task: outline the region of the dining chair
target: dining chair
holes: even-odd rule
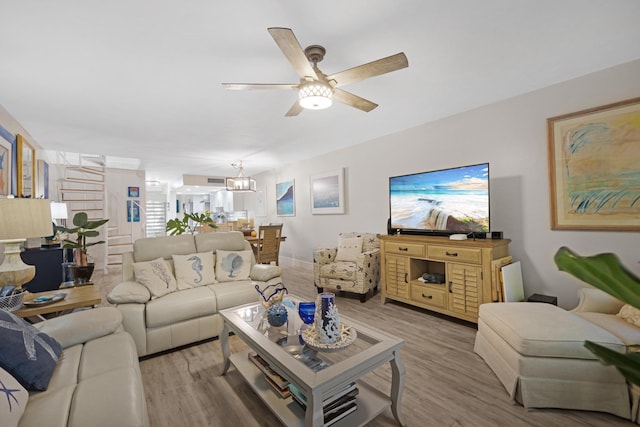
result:
[[[276,265],[279,265],[279,251],[282,232],[282,224],[277,225],[261,225],[258,230],[258,236],[259,240],[257,244],[256,253],[256,262],[260,264],[268,264],[274,261]]]

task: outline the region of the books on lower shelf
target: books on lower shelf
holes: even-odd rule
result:
[[[327,427],[336,422],[357,409],[356,397],[359,391],[355,383],[350,383],[329,397],[323,400],[323,404],[324,426]],[[289,384],[289,389],[294,400],[304,408],[306,408],[306,397],[294,384]]]
[[[264,375],[266,380],[281,397],[285,398],[291,395],[288,386],[289,386],[289,382],[279,374],[272,369],[266,361],[255,352],[249,352],[248,355],[249,360],[253,362]]]

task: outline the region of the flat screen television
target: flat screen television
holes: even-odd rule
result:
[[[391,177],[389,179],[390,232],[398,232],[406,234],[425,234],[440,235],[486,233],[490,231],[489,200],[489,163],[478,164]]]

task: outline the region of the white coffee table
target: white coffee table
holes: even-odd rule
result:
[[[360,392],[357,397],[357,410],[332,425],[338,427],[363,425],[377,416],[390,406],[393,415],[399,425],[404,426],[400,410],[401,398],[404,385],[405,368],[400,359],[400,349],[405,341],[341,315],[341,323],[353,327],[357,332],[357,338],[354,343],[344,349],[318,352],[317,357],[330,366],[316,372],[297,358],[302,349],[296,332],[302,323],[294,308],[288,308],[289,326],[280,328],[270,328],[266,333],[257,330],[264,311],[260,303],[254,303],[224,310],[220,313],[224,320],[224,325],[220,340],[224,358],[223,375],[227,372],[232,363],[258,395],[285,425],[315,427],[324,425],[322,405],[324,399],[351,382],[356,382]],[[229,338],[230,331],[238,336],[273,368],[307,396],[306,411],[289,397],[282,398],[274,392],[262,373],[248,358],[249,350],[230,355]],[[392,376],[390,396],[359,380],[364,375],[386,363],[390,364]],[[296,305],[301,299],[289,295],[284,298]]]

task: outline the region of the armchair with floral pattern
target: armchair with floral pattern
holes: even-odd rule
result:
[[[319,293],[324,291],[339,292],[349,292],[359,294],[361,302],[365,302],[368,296],[372,295],[377,291],[380,279],[380,244],[376,234],[368,233],[349,232],[339,234],[338,246],[331,248],[318,248],[313,252],[314,283]]]

